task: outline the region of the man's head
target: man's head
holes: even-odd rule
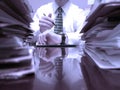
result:
[[[60,5],[61,7],[65,5],[69,0],[55,0],[55,1],[59,7]]]

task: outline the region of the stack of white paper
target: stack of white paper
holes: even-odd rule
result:
[[[82,32],[84,32],[84,34],[82,38],[85,40],[85,49],[84,49],[87,54],[96,62],[99,67],[107,69],[116,69],[120,68],[120,2],[110,2],[112,3],[107,3],[99,5],[96,9],[87,19],[87,23],[85,27],[83,28]]]
[[[26,75],[29,74],[33,73],[32,58],[31,54],[28,47],[24,46],[24,43],[26,43],[28,37],[31,36],[33,31],[29,28],[29,24],[32,20],[30,13],[31,13],[31,9],[28,7],[29,3],[28,3],[24,0],[0,0],[0,79],[16,79]]]

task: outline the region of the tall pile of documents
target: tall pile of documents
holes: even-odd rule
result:
[[[84,34],[82,38],[86,41],[85,45],[85,49],[84,50],[94,59],[98,59],[102,60],[107,61],[112,64],[116,62],[115,68],[120,68],[120,63],[118,66],[117,62],[120,62],[119,57],[120,59],[120,2],[111,2],[109,3],[103,3],[98,6],[95,10],[95,11],[90,14],[86,20],[86,22],[87,22],[85,26],[82,30],[82,31]]]
[[[32,32],[33,32],[29,27],[29,23],[32,21],[31,16],[31,12],[32,10],[27,0],[0,0],[0,79],[16,79],[28,74],[32,73],[33,72],[32,61],[32,57],[28,47],[26,46],[25,45],[26,42],[28,38],[32,36]]]
[[[81,38],[85,41],[85,45],[84,50],[85,54],[82,59],[82,70],[89,90],[119,90],[120,88],[120,1],[116,2],[103,3],[101,4],[87,17],[85,26],[83,28],[81,32],[85,34]],[[94,78],[93,76],[94,74]]]

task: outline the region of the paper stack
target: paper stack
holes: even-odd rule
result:
[[[32,21],[30,12],[32,11],[27,0],[0,0],[0,79],[16,79],[26,75],[29,74],[33,73],[32,60],[32,56],[30,52],[28,47],[26,46],[25,45],[26,41],[28,41],[27,39],[32,36],[32,32],[33,32],[29,27],[29,23]]]
[[[116,69],[120,68],[120,35],[120,2],[112,2],[108,3],[103,3],[98,6],[95,10],[95,11],[90,14],[86,20],[87,23],[86,24],[82,30],[82,32],[85,34],[82,37],[83,40],[85,40],[85,52],[89,54],[94,61],[102,68],[106,68],[108,69],[112,68]]]

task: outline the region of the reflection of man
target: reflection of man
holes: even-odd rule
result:
[[[43,59],[44,61],[49,62],[50,61],[51,62],[57,57],[61,56],[61,48],[53,48],[47,47],[49,48],[36,48],[37,55],[38,57]]]
[[[36,48],[35,57],[38,57],[35,59],[35,63],[37,67],[35,68],[38,68],[41,72],[43,74],[49,75],[54,72],[53,71],[53,70],[55,66],[54,66],[57,60],[62,58],[66,56],[67,55],[65,55],[67,50],[66,49],[62,50],[61,48]]]
[[[62,90],[62,87],[67,87],[68,89],[69,90],[74,90],[75,87],[75,90],[83,90],[81,89],[88,90],[86,89],[85,88],[85,84],[83,80],[83,78],[80,67],[80,60],[81,56],[79,52],[79,48],[52,48],[54,47],[50,48],[49,47],[47,48],[39,48],[36,50],[37,54],[36,56],[39,56],[37,60],[37,57],[35,61],[36,61],[37,67],[35,64],[36,68],[36,76],[39,80],[41,83],[38,84],[40,85],[45,84],[42,86],[45,86],[44,88],[51,87],[48,89],[52,90],[58,90],[58,87],[61,90]],[[41,58],[40,60],[39,62],[39,58]],[[47,85],[49,86],[46,87],[46,85]],[[54,89],[50,88],[53,87]],[[47,90],[47,89],[43,89],[46,90]]]
[[[56,84],[57,81],[58,83],[58,79],[62,79],[60,78],[62,75],[62,71],[61,73],[62,69],[62,63],[61,61],[66,55],[67,50],[64,48],[65,49],[61,48],[36,48],[34,55],[36,55],[33,57],[36,57],[34,63],[35,61],[35,65],[37,78],[41,78],[39,79],[42,80],[47,83]]]
[[[58,13],[57,9],[59,8],[57,7],[62,7],[63,13],[62,12],[63,20],[63,32],[67,34],[68,38],[68,43],[76,43],[78,42],[80,37],[79,33],[83,25],[84,19],[85,21],[85,16],[82,9],[78,8],[77,6],[73,4],[68,0],[54,0],[54,2],[49,3],[40,7],[35,14],[33,19],[34,21],[35,22],[31,23],[31,28],[35,30],[36,31],[40,31],[40,37],[38,41],[41,43],[50,42],[57,44],[59,44],[61,41],[61,35],[60,35],[53,33],[54,31],[54,27],[55,19]]]

